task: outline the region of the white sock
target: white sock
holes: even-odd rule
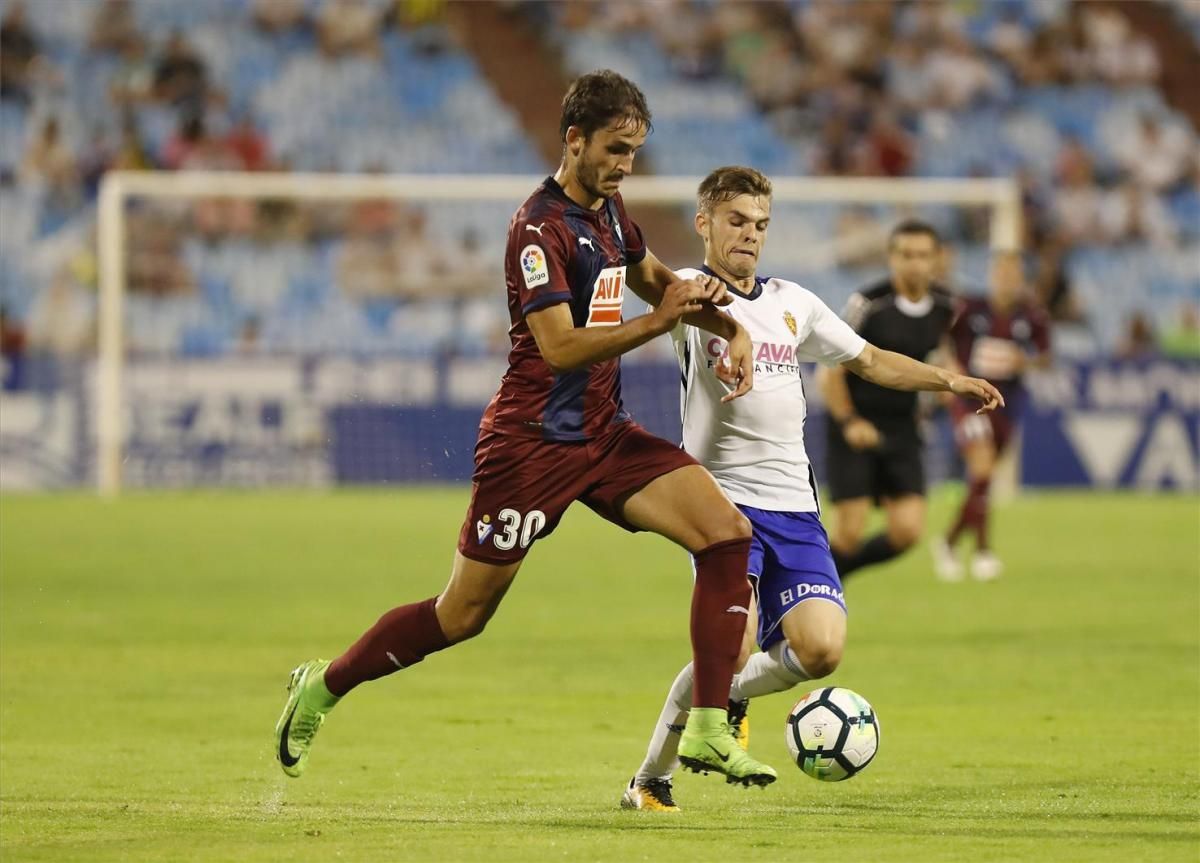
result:
[[[779,641],[765,652],[753,654],[741,672],[734,677],[730,697],[733,701],[756,697],[786,690],[803,681],[811,679],[786,641]]]
[[[669,778],[679,766],[677,755],[680,736],[687,719],[692,702],[693,678],[693,668],[691,662],[680,671],[673,684],[655,726],[645,760],[637,772],[635,779],[639,782],[656,778]]]

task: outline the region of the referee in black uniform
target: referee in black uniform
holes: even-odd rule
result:
[[[918,428],[916,393],[885,389],[837,368],[823,370],[820,382],[827,410],[827,482],[837,517],[829,538],[839,574],[843,578],[859,568],[889,560],[915,544],[923,533],[926,510],[922,442]],[[923,361],[942,344],[955,314],[953,295],[932,281],[942,246],[936,230],[922,221],[906,220],[892,229],[888,248],[889,278],[861,289],[850,297],[843,318],[871,344]],[[872,505],[882,505],[886,514],[886,530],[864,541],[863,536]]]

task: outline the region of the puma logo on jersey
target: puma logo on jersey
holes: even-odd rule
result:
[[[537,226],[529,225],[525,226],[526,230],[534,231],[536,233],[540,236],[542,235],[542,231],[546,223],[544,222]]]
[[[749,610],[745,607],[737,605],[732,605],[726,609],[726,613],[740,613],[744,614],[749,615]]]
[[[592,241],[588,238],[584,237],[578,237],[578,242],[580,246],[587,246],[591,251],[595,251]]]
[[[594,283],[586,326],[613,326],[621,323],[621,317],[626,270],[626,266],[603,268]]]

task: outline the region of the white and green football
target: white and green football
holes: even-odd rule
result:
[[[839,781],[847,779],[862,771],[872,760],[878,751],[880,732],[878,719],[872,707],[862,696],[846,688],[828,687],[807,693],[792,709],[787,717],[786,742],[793,759],[803,772],[816,779],[824,781]]]

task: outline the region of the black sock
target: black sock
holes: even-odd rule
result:
[[[885,533],[880,533],[866,541],[854,552],[850,554],[844,554],[834,551],[833,556],[839,575],[843,580],[851,573],[858,569],[886,561],[898,556],[902,550],[894,548]]]

